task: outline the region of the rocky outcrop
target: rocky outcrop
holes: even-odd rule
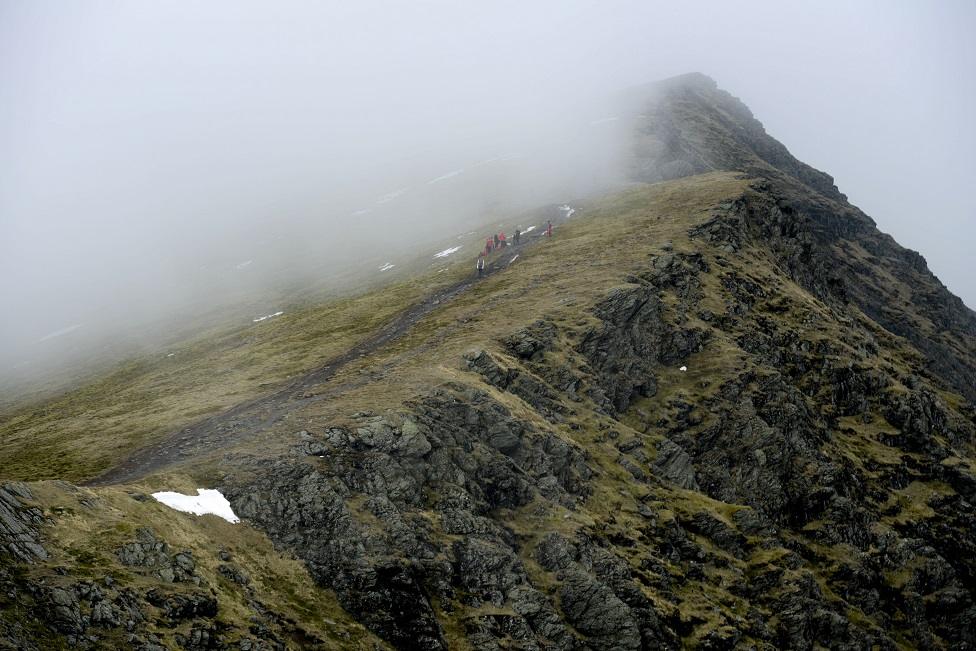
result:
[[[697,228],[695,234],[732,252],[751,239],[773,254],[781,268],[794,280],[819,297],[853,303],[869,317],[894,334],[907,338],[922,352],[938,375],[970,400],[976,400],[976,314],[950,293],[929,270],[922,256],[897,244],[891,237],[878,231],[872,219],[848,203],[829,175],[809,167],[792,156],[783,145],[768,135],[746,106],[704,75],[696,73],[633,89],[624,96],[624,110],[636,118],[631,174],[638,181],[653,182],[716,170],[735,170],[757,179],[763,195],[744,198],[729,213]]]
[[[33,495],[26,484],[19,482],[12,482],[0,485],[0,541],[3,551],[21,561],[28,562],[46,559],[49,555],[39,540],[39,527],[46,521],[40,509],[30,505]]]
[[[773,172],[792,179],[832,200],[842,201],[847,198],[838,191],[832,177],[801,162],[791,155],[784,145],[769,135],[744,103],[729,93],[719,88],[714,80],[700,73],[691,73],[629,90],[622,99],[638,114],[632,161],[632,176],[640,181],[655,182],[717,170],[740,170],[754,176],[765,176]]]
[[[152,529],[140,528],[137,534],[137,539],[124,545],[115,552],[121,564],[131,567],[146,568],[154,576],[168,583],[191,582],[199,585],[201,580],[195,571],[195,565],[192,553],[188,549],[171,555],[167,542],[157,538]]]
[[[603,324],[585,333],[576,350],[588,361],[589,370],[599,380],[590,388],[590,398],[609,413],[623,412],[638,397],[654,396],[657,388],[655,373],[660,365],[676,366],[691,355],[702,350],[708,336],[707,331],[697,328],[683,328],[666,319],[659,293],[665,287],[675,290],[684,301],[692,299],[697,291],[696,274],[701,270],[702,258],[694,256],[684,257],[667,254],[655,259],[651,270],[636,281],[640,284],[615,289],[592,310]]]
[[[514,606],[515,590],[531,587],[518,558],[514,538],[503,525],[486,516],[498,508],[514,509],[539,498],[571,508],[588,492],[587,483],[591,473],[581,452],[551,433],[540,431],[515,417],[486,393],[454,384],[412,403],[410,413],[360,417],[362,425],[354,429],[332,428],[319,438],[307,432],[301,450],[317,445],[318,461],[301,464],[286,459],[266,469],[258,480],[228,489],[236,513],[255,522],[306,561],[320,584],[336,591],[343,605],[398,648],[448,648],[435,606],[457,600],[474,608],[484,603]],[[547,642],[553,622],[538,630],[520,615],[517,631],[509,621],[499,630],[497,621],[472,623],[472,634],[480,640],[495,630]],[[419,511],[438,512],[440,528],[445,534],[466,536],[459,542],[446,544]],[[472,357],[492,376],[503,373],[483,355]],[[382,526],[364,526],[361,516],[367,514]]]
[[[45,650],[54,648],[163,650],[171,648],[232,650],[245,649],[284,649],[294,640],[301,640],[302,648],[330,648],[324,641],[302,629],[292,616],[278,611],[270,602],[273,595],[257,593],[247,573],[223,550],[203,562],[188,549],[174,550],[166,536],[145,526],[137,528],[132,539],[117,546],[99,547],[100,539],[88,547],[61,518],[73,519],[77,508],[90,521],[120,513],[86,492],[62,482],[51,482],[38,492],[23,484],[6,484],[0,491],[8,517],[0,534],[0,648]],[[234,596],[217,589],[214,583],[225,580],[234,584]],[[205,568],[220,560],[217,573]],[[237,617],[242,611],[248,614],[245,621]]]

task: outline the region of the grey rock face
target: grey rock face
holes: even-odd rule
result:
[[[538,360],[546,351],[551,349],[556,337],[556,328],[550,321],[538,320],[529,326],[518,330],[505,340],[505,344],[511,352],[521,359],[526,360]]]
[[[570,506],[587,493],[587,481],[591,473],[582,454],[560,438],[517,419],[485,393],[461,384],[434,391],[409,405],[410,413],[396,417],[362,415],[363,424],[351,432],[332,428],[324,439],[330,450],[323,459],[301,462],[282,460],[247,484],[229,486],[226,491],[237,513],[262,527],[305,560],[316,579],[337,593],[343,606],[397,647],[434,649],[448,646],[432,605],[458,599],[463,603],[503,606],[525,598],[529,580],[513,548],[514,537],[499,523],[485,516],[494,509],[519,507],[538,497]],[[555,611],[537,604],[515,620],[488,619],[470,623],[471,635],[487,644],[486,631],[522,639],[530,632],[533,640],[549,643],[551,634],[564,641],[572,638],[549,614]],[[418,514],[418,508],[440,513],[437,522],[445,532],[466,537],[448,546],[434,538],[430,522]],[[366,496],[361,507],[380,523],[380,528],[365,527],[349,506],[354,495]]]
[[[24,503],[34,499],[27,485],[16,481],[0,485],[0,544],[5,551],[21,561],[28,562],[46,559],[49,555],[40,542],[38,528],[46,521],[41,510]]]
[[[81,633],[86,627],[79,605],[79,601],[75,592],[69,588],[53,587],[46,591],[47,602],[51,610],[50,621],[56,629],[64,633]]]
[[[137,540],[125,544],[116,551],[116,555],[120,562],[128,566],[146,568],[150,570],[153,575],[163,579],[168,582],[184,582],[193,581],[200,583],[195,571],[195,563],[191,552],[187,551],[171,554],[168,545],[165,541],[158,539],[153,531],[147,528],[141,528],[137,533]]]
[[[657,456],[652,465],[655,474],[685,489],[699,490],[699,486],[695,476],[695,470],[691,458],[680,446],[665,438],[657,447]]]
[[[662,624],[656,609],[633,579],[629,565],[610,551],[596,546],[588,539],[571,540],[561,534],[551,533],[543,538],[535,550],[534,557],[541,566],[554,574],[560,583],[559,596],[560,610],[571,624],[586,637],[587,644],[594,648],[616,649],[621,648],[679,648],[675,634]]]
[[[611,413],[624,412],[638,396],[653,396],[657,390],[656,369],[659,364],[675,365],[701,350],[707,338],[707,333],[701,329],[676,327],[663,318],[663,308],[658,292],[660,287],[679,285],[685,296],[690,297],[696,290],[695,276],[700,265],[699,258],[666,254],[655,260],[653,270],[636,286],[614,290],[594,308],[594,313],[604,324],[584,335],[577,350],[584,356],[598,379],[598,386],[591,391],[591,397]]]
[[[553,389],[544,382],[524,371],[512,368],[505,368],[485,350],[471,351],[465,356],[468,368],[482,375],[489,384],[518,396],[552,422],[559,422],[562,414],[566,411],[559,401],[559,397]],[[574,378],[571,384],[576,384]]]
[[[146,595],[146,600],[151,604],[161,610],[164,616],[174,623],[182,620],[193,619],[199,617],[214,617],[217,613],[217,601],[211,595],[202,592],[180,593],[175,592],[171,593],[164,592],[153,588]]]
[[[474,539],[468,539],[454,544],[455,570],[455,583],[467,592],[473,605],[478,605],[483,601],[499,606],[504,604],[511,589],[527,582],[525,571],[516,555],[509,548],[496,543]]]
[[[240,568],[233,564],[227,563],[218,566],[218,572],[230,581],[242,586],[246,586],[250,583],[250,579],[247,574]]]
[[[568,572],[560,590],[560,606],[570,622],[587,637],[589,643],[596,649],[641,649],[641,635],[631,609],[619,599],[608,586],[598,582],[585,572],[576,570]]]

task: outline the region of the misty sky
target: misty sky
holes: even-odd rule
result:
[[[840,189],[903,245],[919,250],[949,289],[976,307],[976,280],[970,262],[976,227],[971,188],[975,177],[976,3],[968,2],[705,2],[371,2],[144,2],[0,0],[0,289],[5,315],[0,324],[0,362],[8,366],[46,342],[96,328],[109,333],[136,318],[153,316],[238,290],[237,264],[261,271],[261,251],[277,261],[321,259],[324,249],[336,266],[352,255],[380,254],[410,232],[420,235],[490,213],[497,194],[518,205],[555,199],[597,183],[607,161],[585,154],[581,127],[597,116],[592,105],[620,88],[690,71],[704,72],[746,103],[771,133],[800,159],[833,175]],[[293,267],[307,274],[319,269],[309,262]]]

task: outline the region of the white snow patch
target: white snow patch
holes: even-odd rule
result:
[[[686,366],[682,366],[678,369],[682,372],[686,372],[687,371],[687,367]]]
[[[464,173],[464,168],[452,171],[428,181],[428,185],[433,184],[450,179]]]
[[[441,258],[446,257],[456,252],[461,249],[463,245],[459,245],[454,247],[449,248],[434,254],[433,258]]]
[[[567,204],[562,205],[558,208],[565,213],[565,218],[567,219],[571,217],[575,213],[575,209]]]
[[[407,190],[407,188],[401,188],[389,193],[382,196],[376,200],[376,204],[380,205],[388,203],[394,200],[405,193]]]
[[[241,521],[233,511],[227,499],[217,489],[205,489],[199,488],[196,496],[166,491],[153,493],[152,496],[158,501],[178,511],[199,515],[212,514],[222,518],[232,523],[237,523]]]
[[[363,209],[355,211],[350,215],[352,216],[360,216],[366,214],[370,212],[370,209],[366,208],[368,209]]]
[[[470,167],[476,167],[488,165],[495,163],[513,161],[524,157],[523,155],[517,152],[510,152],[510,153],[494,156],[474,164]]]
[[[526,234],[534,230],[537,227],[534,225],[527,228],[523,231],[522,230],[522,234]]]
[[[167,358],[174,357],[175,355],[175,353],[170,353],[166,355]]]
[[[513,263],[518,259],[519,255],[520,254],[516,254],[508,263],[509,265]]]
[[[477,167],[491,164],[497,162],[501,160],[501,156],[496,156],[480,161],[470,167]]]
[[[85,325],[83,324],[75,324],[70,326],[69,326],[50,333],[39,339],[37,343],[39,343],[74,332]]]
[[[236,268],[240,270],[245,268],[253,263],[253,260],[247,260],[236,265]]]
[[[282,315],[284,311],[278,311],[278,312],[253,319],[252,322],[256,323],[261,322],[268,319]]]
[[[618,120],[619,118],[615,116],[611,117],[608,117],[596,120],[590,122],[590,125],[593,126],[613,122]]]
[[[395,264],[388,262],[387,262],[379,268],[379,272],[384,272],[391,269],[395,267]]]

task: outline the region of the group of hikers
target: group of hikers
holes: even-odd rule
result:
[[[487,257],[488,258],[492,252],[509,246],[509,243],[504,232],[501,231],[487,238],[484,249],[479,255],[476,266],[479,277],[484,275]],[[520,229],[516,228],[512,242],[512,246],[520,246],[522,233]],[[545,234],[547,238],[551,238],[553,226],[550,219],[546,224]]]

